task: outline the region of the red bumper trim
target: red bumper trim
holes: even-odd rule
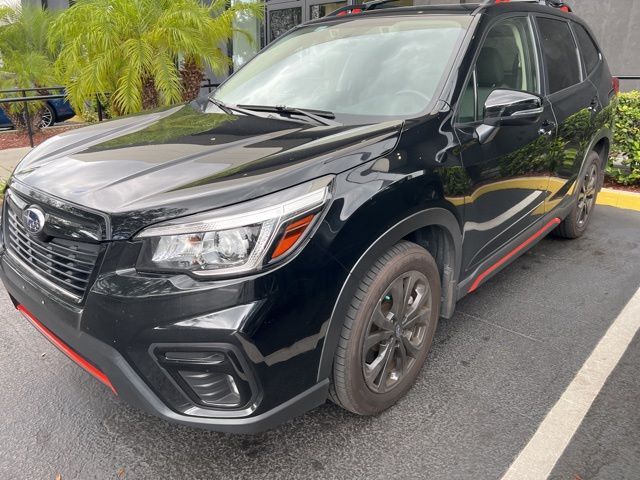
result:
[[[470,293],[476,290],[482,281],[493,272],[531,244],[537,239],[549,231],[551,228],[556,226],[561,223],[560,218],[554,218],[520,245],[511,251],[490,267],[479,275],[473,283],[468,292]]]
[[[118,394],[106,375],[100,370],[87,361],[47,328],[39,321],[22,305],[18,305],[16,308],[36,329],[54,345],[78,365],[94,377],[112,390],[114,394]]]

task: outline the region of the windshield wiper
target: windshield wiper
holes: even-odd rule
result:
[[[238,106],[226,104],[220,100],[213,97],[208,97],[208,101],[212,103],[227,114],[232,115],[234,114],[234,112],[243,114],[251,116],[264,118],[263,116],[258,114],[254,111],[242,108]]]
[[[296,115],[305,117],[326,126],[342,126],[340,122],[335,121],[335,115],[333,112],[321,110],[306,109],[291,107],[281,105],[277,106],[259,105],[238,105],[240,108],[253,111],[261,111],[287,115]]]

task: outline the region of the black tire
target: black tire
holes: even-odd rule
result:
[[[593,151],[588,154],[585,164],[585,168],[577,184],[577,198],[574,206],[569,214],[553,232],[555,236],[568,239],[573,239],[578,238],[583,235],[587,228],[596,204],[597,196],[600,190],[603,179],[602,165],[602,161],[597,153]]]
[[[413,385],[427,357],[437,325],[439,314],[441,290],[438,268],[432,256],[423,248],[410,242],[402,241],[391,248],[365,273],[351,302],[335,355],[330,397],[335,403],[356,414],[371,415],[385,410],[395,404]],[[368,346],[375,338],[390,336],[372,346]],[[393,297],[403,297],[403,302],[396,302]]]
[[[56,120],[56,115],[54,110],[48,103],[44,103],[43,116],[39,126],[42,128],[49,127],[54,125]]]

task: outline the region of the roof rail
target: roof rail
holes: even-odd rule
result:
[[[372,0],[365,3],[353,5],[349,5],[339,8],[325,16],[342,16],[350,14],[356,14],[364,12],[362,11],[372,10],[376,8],[377,6],[397,1],[399,0]]]
[[[344,6],[328,14],[327,16],[343,16],[351,14],[357,14],[374,9],[385,4],[395,2],[399,0],[371,0],[360,4]],[[504,3],[533,3],[558,8],[566,12],[571,12],[571,8],[562,1],[560,0],[480,0],[476,3],[481,7]]]
[[[480,5],[484,6],[493,5],[503,3],[533,3],[560,9],[566,12],[572,12],[571,8],[567,5],[561,0],[483,0]]]

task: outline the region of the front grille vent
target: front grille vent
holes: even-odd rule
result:
[[[36,274],[77,301],[81,300],[88,288],[90,279],[96,264],[99,252],[99,245],[74,241],[58,238],[53,238],[47,241],[43,241],[29,234],[26,230],[19,216],[14,210],[14,206],[9,206],[7,213],[6,233],[8,233],[7,247],[16,257]]]

